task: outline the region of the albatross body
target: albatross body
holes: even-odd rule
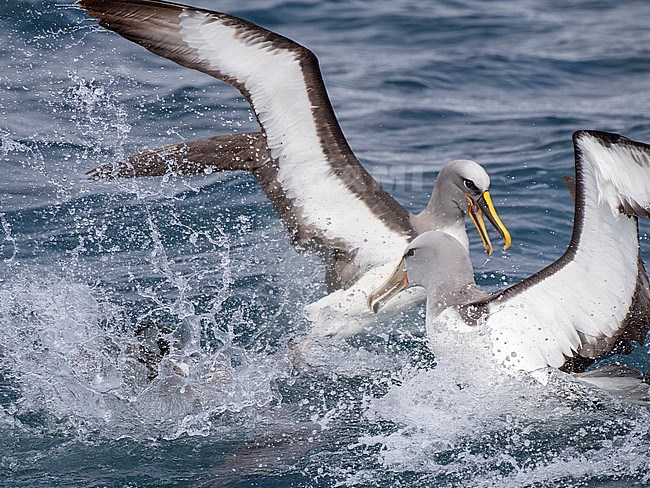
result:
[[[494,367],[498,370],[530,373],[544,383],[549,367],[570,370],[574,364],[595,359],[608,352],[630,352],[632,340],[642,344],[650,326],[650,291],[639,253],[637,217],[650,217],[650,145],[636,142],[616,134],[593,131],[579,131],[574,134],[576,181],[574,230],[567,251],[555,262],[521,282],[489,297],[476,286],[471,271],[471,264],[463,248],[443,233],[427,232],[414,239],[407,248],[402,262],[388,281],[369,296],[368,305],[375,309],[410,283],[420,284],[427,289],[427,333],[430,346],[440,361],[455,361],[475,370]]]
[[[78,3],[103,26],[159,55],[227,82],[237,88],[250,103],[261,129],[260,133],[225,136],[163,148],[132,158],[130,163],[107,171],[106,167],[98,168],[91,176],[139,176],[164,172],[161,158],[174,161],[172,167],[194,173],[207,166],[217,170],[247,170],[254,175],[274,206],[297,249],[314,251],[324,259],[329,296],[307,307],[314,335],[347,336],[363,328],[374,319],[365,306],[365,298],[400,257],[404,248],[416,235],[429,230],[442,231],[458,239],[467,254],[469,248],[464,219],[466,213],[472,219],[489,254],[492,247],[481,216],[486,215],[509,247],[510,237],[495,211],[489,192],[490,179],[484,169],[474,161],[460,160],[447,164],[440,173],[429,204],[421,214],[412,215],[382,189],[357,160],[341,130],[324,87],[317,59],[311,51],[289,39],[232,15],[150,0],[82,0]],[[413,305],[424,297],[416,291],[393,306],[394,310]]]

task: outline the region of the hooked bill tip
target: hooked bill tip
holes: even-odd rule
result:
[[[503,250],[508,250],[511,245],[511,239],[509,233],[508,233],[506,238],[504,238],[504,243]]]

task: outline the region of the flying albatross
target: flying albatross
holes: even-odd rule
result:
[[[486,217],[505,240],[504,249],[510,245],[510,235],[494,210],[489,191],[490,180],[486,171],[474,161],[458,160],[445,165],[439,175],[429,203],[422,213],[413,216],[385,191],[360,164],[346,141],[328,98],[316,57],[311,51],[289,39],[244,20],[227,14],[151,0],[80,0],[78,4],[105,27],[159,55],[227,82],[237,88],[250,102],[262,133],[232,135],[163,148],[132,159],[141,162],[171,155],[179,161],[175,167],[182,170],[210,165],[215,170],[247,170],[256,177],[287,229],[296,248],[313,250],[324,259],[329,295],[306,308],[314,335],[347,336],[363,328],[372,316],[365,307],[365,298],[399,259],[404,248],[416,235],[435,229],[451,235],[460,241],[466,252],[470,249],[463,219],[466,212],[475,225],[488,253],[492,248],[482,217]],[[101,167],[90,175],[135,176],[160,172],[162,167],[157,164],[125,165],[112,172]],[[423,293],[414,293],[402,301],[401,306],[408,306],[424,297]]]
[[[505,366],[507,370],[528,372],[544,383],[549,367],[575,371],[607,352],[630,353],[632,340],[642,345],[650,327],[650,287],[640,256],[637,217],[650,217],[650,145],[633,141],[617,134],[594,131],[580,131],[573,134],[576,179],[574,224],[572,237],[566,252],[555,262],[519,283],[493,295],[489,296],[474,283],[471,264],[463,248],[445,234],[433,231],[421,234],[409,244],[398,267],[385,283],[368,296],[368,306],[375,310],[409,284],[419,284],[427,290],[427,312],[426,325],[429,344],[439,361],[453,360],[473,370]]]

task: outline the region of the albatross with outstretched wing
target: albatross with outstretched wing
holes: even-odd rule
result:
[[[365,296],[378,282],[386,266],[391,266],[414,236],[431,229],[439,230],[454,236],[468,249],[464,220],[465,212],[472,219],[489,254],[493,250],[482,219],[486,216],[504,239],[506,249],[510,243],[510,237],[494,209],[489,192],[490,179],[484,169],[474,161],[460,160],[445,165],[438,178],[429,205],[418,215],[411,215],[374,180],[357,160],[341,131],[325,89],[316,57],[311,51],[291,40],[244,20],[227,14],[151,0],[80,0],[79,5],[105,27],[159,55],[227,82],[237,88],[249,101],[262,130],[260,134],[245,134],[169,147],[167,153],[179,154],[174,150],[185,148],[185,157],[202,161],[213,146],[218,148],[218,170],[240,169],[250,171],[257,178],[282,220],[296,248],[315,250],[325,260],[328,291],[337,292],[308,310],[314,321],[337,314],[342,319],[331,325],[329,319],[313,330],[319,335],[348,335],[358,329],[351,325],[356,315],[368,316],[364,303]],[[139,171],[130,171],[116,170],[116,175],[137,175]],[[230,158],[232,152],[238,153],[239,157]],[[100,170],[93,175],[107,174]]]
[[[557,261],[519,283],[489,297],[475,285],[468,256],[460,246],[441,232],[427,232],[414,239],[408,246],[401,263],[391,277],[368,297],[368,307],[375,309],[410,283],[420,284],[427,289],[427,331],[429,344],[439,360],[457,360],[461,354],[470,368],[479,369],[493,364],[502,365],[511,370],[529,372],[544,382],[547,367],[568,369],[577,361],[595,359],[610,351],[630,352],[632,340],[642,345],[650,327],[650,288],[640,257],[637,217],[650,217],[650,145],[633,141],[617,134],[595,131],[579,131],[573,135],[576,177],[574,229],[568,249]]]

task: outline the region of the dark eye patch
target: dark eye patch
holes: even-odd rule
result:
[[[464,179],[463,182],[465,187],[469,190],[475,193],[479,193],[480,191],[473,181],[466,179]]]
[[[414,255],[415,251],[415,249],[411,248],[404,254],[404,257],[409,257]]]

